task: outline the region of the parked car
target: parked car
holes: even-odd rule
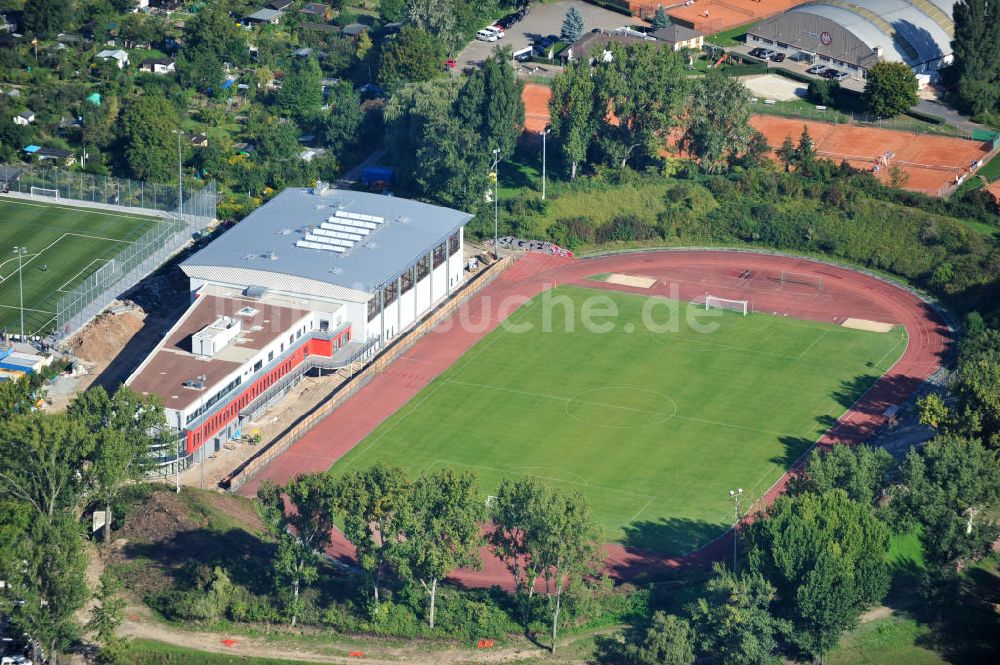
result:
[[[837,70],[832,68],[828,68],[821,72],[820,76],[827,79],[832,79],[837,76],[838,72]]]
[[[850,75],[850,74],[841,71],[834,75],[834,79],[839,82],[839,81],[843,81],[851,76]]]
[[[784,61],[786,57],[784,53],[774,53],[769,59],[773,62],[779,63]]]
[[[757,47],[749,51],[749,55],[755,57],[759,58],[763,57],[763,53],[767,50],[761,47]]]
[[[480,41],[493,42],[497,41],[498,38],[496,33],[485,29],[483,29],[476,32],[476,39]]]
[[[498,20],[496,25],[506,30],[511,28],[514,24],[520,20],[517,14],[509,14]]]
[[[526,52],[519,53],[514,56],[514,60],[520,62],[524,62],[528,61],[531,57],[531,51],[530,49]]]
[[[827,69],[826,66],[817,64],[811,67],[806,70],[807,73],[816,75],[820,75]]]
[[[457,61],[454,59],[449,59],[445,61],[444,62],[444,68],[447,69],[453,69],[457,67]]]

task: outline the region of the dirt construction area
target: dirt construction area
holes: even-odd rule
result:
[[[768,115],[754,115],[750,124],[763,133],[773,148],[779,147],[787,136],[797,141],[805,125],[808,129],[819,156],[839,161],[846,160],[854,167],[870,171],[879,166],[876,176],[887,181],[889,168],[893,165],[900,166],[908,178],[903,188],[936,196],[943,196],[951,192],[959,177],[970,173],[970,166],[979,160],[985,161],[991,149],[987,143],[957,138],[927,135],[864,126],[826,123]],[[882,162],[883,155],[887,157],[886,163]]]

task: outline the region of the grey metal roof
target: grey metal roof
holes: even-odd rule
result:
[[[284,12],[270,8],[263,8],[245,17],[248,20],[252,20],[266,22],[276,18],[280,18]]]
[[[394,278],[470,221],[473,217],[466,212],[390,196],[336,189],[292,188],[284,191],[181,264],[188,273],[205,273],[199,267],[234,269],[226,274],[239,274],[246,282],[245,286],[274,283],[274,277],[284,275],[370,293],[377,287]],[[302,247],[295,244],[336,215],[341,214],[360,214],[384,219],[365,238],[343,253]],[[252,281],[252,273],[262,273],[260,281]]]
[[[901,61],[913,67],[945,58],[952,54],[950,42],[954,34],[954,27],[951,17],[954,0],[819,0],[790,9],[784,16],[802,13],[828,18],[845,28],[867,44],[870,48],[881,47],[884,60]]]
[[[703,35],[703,33],[681,25],[675,24],[670,24],[669,26],[653,32],[649,34],[657,40],[673,43],[681,41],[687,41]]]
[[[876,38],[875,33],[849,30],[832,18],[804,12],[788,12],[765,20],[749,29],[749,34],[783,43],[802,50],[830,57],[866,68],[877,63],[877,58],[866,38]],[[821,37],[824,33],[830,35],[830,44],[823,44]],[[883,54],[888,59],[895,59],[888,53]]]

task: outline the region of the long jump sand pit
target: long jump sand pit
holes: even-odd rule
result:
[[[787,136],[797,141],[805,125],[812,137],[819,155],[839,162],[845,160],[857,168],[871,170],[885,153],[893,154],[887,166],[879,169],[877,177],[888,180],[888,166],[897,165],[909,176],[903,188],[936,196],[942,196],[949,193],[959,175],[967,173],[971,164],[989,154],[991,148],[984,142],[856,125],[830,123],[760,114],[752,116],[751,124],[762,133],[773,148],[779,147]]]
[[[657,280],[653,278],[615,273],[611,273],[604,280],[606,283],[648,289],[655,285]]]
[[[842,327],[874,332],[885,333],[892,331],[895,326],[892,324],[864,319],[848,317],[841,324]]]

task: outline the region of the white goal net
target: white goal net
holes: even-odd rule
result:
[[[705,305],[706,309],[726,309],[739,312],[745,317],[748,312],[748,300],[742,300],[727,299],[709,295],[705,295]]]
[[[58,200],[60,198],[58,189],[54,189],[31,186],[30,189],[30,194],[32,198],[41,197],[57,199]]]
[[[823,280],[822,276],[803,273],[799,273],[790,271],[783,271],[780,279],[782,286],[793,284],[807,286],[819,290],[823,290]]]

